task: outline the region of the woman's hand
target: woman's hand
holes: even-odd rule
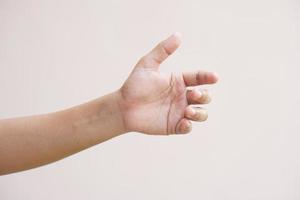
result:
[[[149,134],[162,135],[167,135],[177,133],[188,133],[191,129],[191,121],[203,121],[207,119],[207,113],[203,108],[197,107],[190,107],[191,104],[204,104],[209,102],[210,98],[206,90],[199,91],[195,90],[187,90],[187,87],[214,83],[218,80],[215,74],[201,71],[188,73],[165,75],[158,71],[160,64],[171,54],[176,50],[180,43],[180,38],[178,34],[174,34],[169,38],[161,43],[139,61],[127,80],[121,88],[117,91],[98,98],[89,102],[60,111],[41,115],[32,116],[0,120],[0,175],[29,169],[50,163],[130,131],[136,131]]]
[[[191,121],[203,121],[207,119],[207,114],[206,110],[198,106],[190,106],[194,104],[205,104],[210,102],[210,97],[207,90],[201,90],[191,89],[187,90],[187,87],[205,84],[212,84],[216,83],[218,79],[215,73],[200,71],[183,73],[178,75],[171,74],[167,75],[159,72],[159,68],[161,63],[179,47],[180,43],[180,35],[177,32],[167,39],[158,44],[152,51],[145,56],[141,58],[124,84],[119,91],[120,95],[119,107],[123,118],[123,123],[126,131],[133,131],[142,132],[147,134],[160,135],[166,135],[178,133],[187,133],[191,131]]]

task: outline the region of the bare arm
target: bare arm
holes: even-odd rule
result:
[[[94,145],[119,135],[125,132],[118,104],[118,92],[114,92],[95,100],[66,110],[48,114],[35,116],[1,120],[0,123],[0,174],[4,174],[35,167],[55,161]]]
[[[163,74],[159,72],[159,67],[162,62],[177,49],[180,44],[180,36],[175,34],[160,43],[137,63],[129,77],[120,89],[114,92],[84,104],[61,111],[48,114],[35,116],[0,120],[0,175],[28,169],[43,165],[58,160],[82,150],[127,132],[134,131],[155,135],[185,134],[191,131],[191,121],[203,121],[207,119],[207,111],[200,106],[210,102],[210,97],[207,90],[199,90],[197,89],[187,90],[187,87],[197,86],[204,84],[212,84],[217,82],[217,76],[213,73],[203,71],[189,72],[176,75],[174,74]]]

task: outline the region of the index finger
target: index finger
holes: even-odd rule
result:
[[[204,84],[213,84],[217,82],[218,81],[218,77],[216,73],[203,71],[197,71],[195,72],[187,72],[183,73],[183,78],[186,86],[196,86]]]

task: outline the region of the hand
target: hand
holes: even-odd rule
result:
[[[98,98],[89,102],[60,111],[41,115],[0,120],[0,155],[1,159],[0,166],[0,175],[33,168],[42,165],[55,161],[129,131],[136,131],[148,134],[162,135],[166,135],[178,133],[188,133],[191,129],[191,121],[203,121],[207,119],[207,113],[203,108],[191,106],[197,104],[204,104],[209,102],[210,98],[207,91],[187,90],[187,87],[196,86],[204,84],[212,84],[217,82],[217,76],[213,73],[203,71],[184,73],[177,75],[172,74],[166,75],[159,72],[159,67],[162,62],[177,49],[180,44],[180,38],[178,34],[175,34],[170,37],[156,46],[153,50],[139,61],[130,75],[122,87],[117,91]]]
[[[216,83],[218,79],[216,74],[202,71],[182,73],[178,75],[171,74],[167,75],[159,72],[159,65],[180,46],[180,36],[177,32],[167,39],[158,44],[152,51],[145,56],[137,63],[129,77],[119,91],[121,95],[121,99],[119,104],[123,119],[123,123],[126,131],[134,131],[156,135],[166,135],[178,133],[187,133],[191,131],[191,121],[203,121],[207,119],[207,112],[203,108],[190,105],[195,104],[204,104],[209,103],[210,97],[207,90],[187,90],[187,87]]]

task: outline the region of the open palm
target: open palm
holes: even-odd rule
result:
[[[177,32],[167,39],[158,44],[154,49],[140,60],[120,90],[122,99],[120,106],[125,127],[129,131],[136,131],[151,134],[167,135],[177,133],[187,133],[191,131],[191,124],[190,120],[195,121],[203,121],[207,119],[207,112],[202,108],[198,106],[190,106],[188,105],[203,104],[210,102],[210,98],[206,90],[199,91],[195,89],[187,91],[187,87],[196,86],[203,84],[211,84],[217,82],[217,76],[213,73],[201,71],[184,73],[177,75],[173,74],[167,75],[159,72],[159,65],[180,46],[180,36]]]

